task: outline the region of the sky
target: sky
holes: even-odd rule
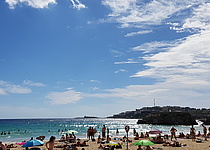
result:
[[[125,111],[133,110],[146,106],[153,106],[154,98],[157,106],[177,106],[203,108],[209,108],[210,94],[210,0],[204,0],[125,0],[1,0],[0,7],[0,118],[69,118],[83,116],[90,116],[107,117]]]

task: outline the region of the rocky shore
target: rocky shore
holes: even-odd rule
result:
[[[197,124],[195,120],[199,120],[203,122],[207,125],[210,125],[210,109],[203,108],[201,109],[187,107],[173,106],[167,106],[159,107],[161,106],[157,106],[153,107],[144,107],[140,109],[136,109],[135,111],[128,111],[117,114],[110,117],[108,118],[118,118],[135,119],[139,119],[138,124],[149,124],[168,125],[195,125]]]

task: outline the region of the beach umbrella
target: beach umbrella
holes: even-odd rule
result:
[[[44,144],[44,142],[39,140],[32,140],[27,142],[21,147],[28,147],[39,146]]]
[[[23,142],[21,143],[15,143],[18,145],[23,145],[27,142]]]
[[[156,129],[155,130],[151,130],[150,129],[149,134],[158,134],[163,132],[161,131]]]
[[[141,140],[136,142],[132,145],[136,145],[147,146],[154,145],[154,143],[148,140]]]

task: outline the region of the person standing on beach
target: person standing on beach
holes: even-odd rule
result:
[[[119,135],[119,131],[117,127],[116,134],[117,135]]]
[[[103,125],[102,132],[102,137],[105,138],[106,138],[106,129],[105,125]]]
[[[5,145],[1,142],[0,141],[0,146],[1,150],[6,150],[6,149]]]
[[[208,132],[207,136],[210,136],[210,127],[208,128]]]
[[[51,136],[50,139],[46,144],[47,149],[49,150],[53,150],[54,146],[55,138],[54,136]]]
[[[90,136],[91,128],[90,126],[87,131],[87,137],[90,141]]]
[[[95,129],[93,129],[93,139],[95,139],[95,135],[97,132],[97,130]]]
[[[177,130],[173,127],[172,127],[170,131],[171,133],[171,142],[173,138],[174,137],[177,141],[176,134]]]
[[[190,134],[192,141],[195,141],[195,129],[192,124],[192,127],[190,129]]]
[[[134,127],[133,132],[134,137],[136,133],[136,129]]]
[[[202,123],[203,130],[205,141],[207,141],[207,129],[205,125],[203,124]]]

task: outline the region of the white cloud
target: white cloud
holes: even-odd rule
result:
[[[0,95],[6,95],[6,93],[4,89],[0,88]]]
[[[32,81],[28,80],[24,80],[23,83],[24,84],[28,86],[33,86],[42,87],[47,86],[45,84],[41,83],[36,83]]]
[[[175,105],[186,106],[201,107],[208,106],[210,93],[209,94],[210,86],[205,86],[197,84],[196,86],[189,85],[181,83],[171,82],[172,83],[166,82],[161,82],[163,83],[159,83],[152,85],[130,85],[123,88],[109,89],[104,91],[103,93],[87,94],[86,97],[102,99],[111,99],[118,103],[118,106],[124,105],[128,105],[132,107],[130,108],[135,108],[143,106],[149,106],[153,105],[153,99],[155,98],[157,102],[157,105]]]
[[[103,98],[120,98],[128,100],[138,100],[142,97],[149,97],[152,95],[148,93],[156,93],[154,94],[160,93],[160,94],[164,92],[165,91],[169,91],[169,89],[162,88],[158,85],[151,85],[153,86],[147,85],[129,85],[131,86],[127,86],[124,88],[108,89],[103,92],[105,93],[92,94],[86,95],[90,97]]]
[[[147,34],[152,32],[152,30],[145,30],[136,32],[127,33],[125,36],[125,37],[129,37],[138,35]]]
[[[115,62],[113,63],[116,64],[131,64],[140,63],[136,61],[135,61],[132,59],[127,59],[127,61]]]
[[[63,92],[53,92],[47,95],[46,98],[49,99],[51,104],[65,104],[76,103],[74,102],[78,101],[83,98],[81,93],[76,91],[71,88],[68,88],[67,91]]]
[[[176,40],[174,41],[154,41],[147,43],[143,43],[142,45],[134,47],[133,50],[136,51],[143,51],[145,53],[150,53],[154,51],[164,51],[168,50],[173,47],[178,45],[179,43],[180,45],[181,40]]]
[[[70,0],[72,3],[73,7],[79,10],[82,9],[86,8],[87,7],[78,0]]]
[[[90,80],[91,83],[100,83],[100,81],[96,80]]]
[[[10,9],[14,9],[15,5],[17,5],[19,2],[19,0],[5,0],[5,2],[9,4]]]
[[[121,27],[143,27],[149,25],[158,25],[162,24],[165,20],[169,19],[170,17],[183,10],[189,9],[192,6],[198,5],[209,1],[205,0],[184,0],[186,1],[175,0],[171,1],[167,0],[153,0],[146,2],[142,2],[135,0],[103,0],[102,3],[110,8],[112,12],[108,15],[108,21],[117,22],[121,24]]]
[[[49,8],[47,7],[51,4],[56,4],[56,0],[5,0],[6,3],[8,3],[10,8],[13,9],[14,9],[16,5],[25,4],[32,7],[37,8]]]
[[[178,32],[200,32],[202,30],[210,29],[209,23],[210,21],[210,3],[204,3],[197,6],[199,7],[193,8],[191,17],[187,18],[186,19],[182,21],[182,24],[178,23],[170,23],[172,22],[166,23],[170,25],[171,25],[170,29],[175,30]]]
[[[9,94],[7,93],[22,94],[30,93],[32,92],[31,89],[27,88],[28,87],[23,87],[19,85],[15,85],[11,83],[4,81],[0,80],[0,87],[1,91],[0,89],[1,93],[0,91],[1,95]]]
[[[179,0],[171,1],[161,0],[157,1],[153,0],[148,2],[147,4],[139,2],[139,4],[134,0],[122,1],[124,0],[104,0],[103,3],[111,8],[112,12],[109,16],[109,21],[118,22],[124,27],[143,27],[149,25],[156,25],[164,23],[168,19],[172,19],[182,10],[190,9],[187,16],[175,18],[179,22],[177,23],[168,22],[167,24],[171,25],[181,32],[182,31],[191,31],[191,34],[183,38],[169,41],[154,41],[142,44],[139,46],[133,48],[134,51],[142,51],[150,54],[145,54],[144,56],[140,56],[144,61],[144,70],[138,72],[130,77],[139,77],[141,81],[144,78],[153,78],[157,82],[150,85],[130,85],[123,88],[108,89],[103,91],[102,93],[88,94],[85,96],[89,97],[105,99],[110,99],[122,101],[124,98],[123,105],[128,104],[136,108],[136,105],[141,106],[149,105],[152,106],[154,97],[158,101],[158,105],[177,105],[199,107],[208,106],[210,94],[210,46],[210,3],[205,3],[205,0],[198,1],[194,0],[178,1]],[[129,64],[134,60],[128,60],[130,61],[116,62],[114,64]]]
[[[95,91],[101,89],[98,87],[91,87],[91,90]]]
[[[173,82],[189,84],[197,84],[208,85],[210,82],[209,77],[208,77],[210,73],[210,44],[208,39],[210,38],[210,33],[208,30],[207,32],[203,32],[200,34],[193,35],[189,37],[182,41],[182,43],[177,46],[176,46],[165,52],[161,52],[153,55],[144,57],[144,59],[148,62],[144,65],[150,68],[143,71],[141,71],[132,76],[133,77],[147,77],[160,79],[160,78],[164,79],[168,82]]]
[[[126,72],[128,71],[124,69],[120,69],[116,71],[115,72],[115,73]]]

